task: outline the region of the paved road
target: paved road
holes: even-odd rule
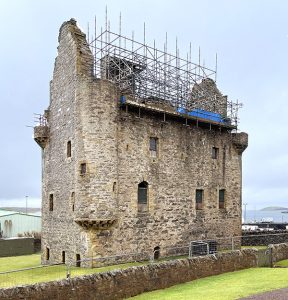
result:
[[[284,288],[284,289],[273,290],[273,291],[250,296],[249,297],[238,299],[241,300],[288,300],[288,288]]]

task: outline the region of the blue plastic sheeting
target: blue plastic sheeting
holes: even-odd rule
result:
[[[219,113],[211,112],[204,110],[199,109],[195,109],[190,112],[188,112],[188,115],[191,116],[195,117],[209,120],[220,123],[224,123],[224,121],[222,119],[220,114]]]
[[[177,110],[177,112],[183,114],[187,114],[187,110],[184,108],[179,107]]]
[[[126,96],[122,95],[120,98],[120,103],[122,104],[126,103]]]

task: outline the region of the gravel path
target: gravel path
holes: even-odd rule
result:
[[[284,289],[279,289],[268,292],[263,293],[239,299],[240,300],[288,300],[288,288],[282,288]]]

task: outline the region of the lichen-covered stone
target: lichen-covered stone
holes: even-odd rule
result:
[[[48,120],[49,136],[43,150],[43,177],[42,214],[43,222],[42,235],[43,263],[54,263],[62,261],[64,251],[66,261],[75,263],[77,253],[80,258],[110,256],[121,253],[127,254],[131,253],[152,254],[155,247],[160,247],[160,255],[168,254],[171,247],[187,246],[190,240],[241,235],[241,152],[238,148],[247,142],[246,135],[238,139],[236,134],[231,135],[231,130],[218,127],[185,126],[183,121],[174,117],[163,119],[160,107],[156,113],[143,109],[122,109],[120,103],[121,94],[116,85],[106,80],[93,78],[93,56],[86,41],[85,36],[76,25],[75,19],[64,23],[60,29],[58,55],[56,59],[51,87],[50,104],[45,114]],[[148,183],[148,203],[146,209],[139,209],[137,200],[138,186],[143,181]],[[195,197],[196,189],[204,189],[203,210],[196,210]],[[157,138],[157,153],[152,155],[149,149],[150,137]],[[225,189],[225,208],[219,209],[219,189]],[[226,99],[219,95],[220,107],[214,111],[226,115],[223,109]],[[217,158],[213,159],[211,154],[213,147],[218,149]],[[208,80],[205,84],[218,91],[217,86]],[[67,142],[71,141],[71,155],[67,155]],[[48,261],[46,248],[50,248]],[[53,201],[53,210],[51,211],[51,201]]]

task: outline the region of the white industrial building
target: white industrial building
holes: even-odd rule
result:
[[[5,238],[16,237],[20,234],[36,232],[41,232],[41,216],[40,216],[13,211],[6,210],[0,209],[0,237]]]

